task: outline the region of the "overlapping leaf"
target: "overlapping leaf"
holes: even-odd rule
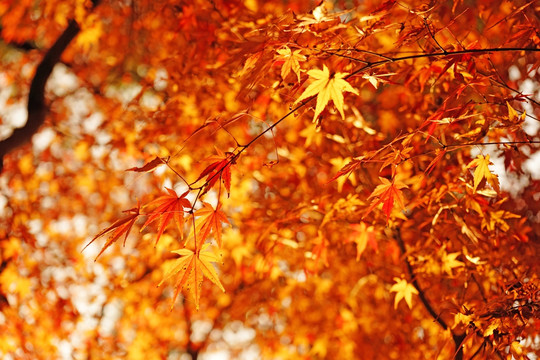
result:
[[[235,162],[235,158],[233,153],[224,153],[218,149],[216,149],[219,155],[210,157],[208,160],[215,161],[207,166],[200,175],[197,179],[196,182],[206,177],[206,184],[204,189],[203,194],[210,190],[217,182],[220,178],[223,180],[225,187],[228,193],[230,193],[231,179],[231,167]]]
[[[352,173],[356,170],[360,168],[364,163],[365,156],[362,156],[355,158],[340,169],[336,174],[329,182],[331,182],[342,176],[347,175],[347,176]]]
[[[383,211],[389,220],[389,218],[392,210],[394,206],[394,200],[396,200],[401,208],[404,208],[404,202],[402,193],[401,189],[408,186],[400,182],[394,181],[396,180],[390,181],[385,178],[380,178],[382,184],[378,185],[368,199],[375,198],[367,210],[365,216],[371,212],[375,207],[381,203],[383,204]]]
[[[225,214],[221,210],[221,204],[217,205],[216,210],[209,204],[203,201],[203,208],[200,209],[194,214],[199,217],[199,225],[197,228],[197,244],[203,244],[207,237],[212,233],[219,247],[223,246],[222,245],[222,235],[223,223],[230,224]]]
[[[428,175],[433,171],[436,166],[446,154],[446,149],[438,149],[436,153],[437,154],[436,156],[430,163],[426,168],[424,172]]]
[[[130,214],[116,221],[110,226],[99,233],[85,246],[83,250],[91,244],[98,238],[112,231],[112,233],[105,244],[100,252],[96,257],[96,259],[110,246],[120,238],[124,233],[125,235],[123,245],[125,246],[126,241],[131,229],[138,218],[140,214],[140,207],[138,203],[136,207],[123,212]]]
[[[284,61],[281,70],[281,76],[284,81],[291,71],[292,71],[296,74],[299,82],[300,82],[300,66],[299,62],[306,61],[306,57],[300,53],[303,50],[296,50],[293,52],[289,47],[285,46],[283,48],[277,50],[278,56],[278,60]]]
[[[199,251],[195,252],[188,249],[180,249],[171,252],[181,255],[166,273],[158,286],[161,286],[165,281],[174,276],[176,277],[175,284],[175,293],[172,302],[171,307],[173,306],[176,299],[181,290],[185,288],[189,295],[193,297],[197,310],[199,309],[200,298],[202,287],[203,277],[208,278],[224,292],[226,292],[220,281],[215,268],[213,264],[220,261],[219,257],[208,249],[209,244],[205,244]]]
[[[188,190],[179,197],[174,190],[167,188],[168,195],[162,196],[146,205],[147,206],[157,206],[151,213],[141,229],[141,231],[147,226],[156,220],[160,219],[157,236],[155,244],[157,244],[166,227],[171,220],[174,219],[181,237],[183,233],[184,215],[184,208],[191,208],[191,204],[186,197],[189,192]]]

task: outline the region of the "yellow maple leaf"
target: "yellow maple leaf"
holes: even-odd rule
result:
[[[379,79],[373,75],[365,74],[361,77],[368,80],[372,85],[375,89],[378,89]]]
[[[351,227],[353,231],[350,238],[355,244],[356,242],[357,252],[356,261],[359,261],[362,254],[365,250],[368,243],[372,243],[372,247],[375,240],[375,232],[373,226],[368,226],[363,221],[359,224],[352,224]]]
[[[490,155],[482,156],[484,155],[478,155],[477,158],[470,162],[467,167],[470,168],[476,167],[474,174],[474,186],[473,190],[475,193],[477,188],[484,178],[492,187],[493,187],[495,191],[499,192],[499,185],[497,175],[492,174],[488,166],[493,164],[490,161]]]
[[[311,97],[317,94],[317,102],[313,122],[315,122],[330,100],[332,100],[344,120],[344,114],[343,109],[344,101],[343,92],[350,92],[359,95],[358,91],[351,86],[347,81],[343,79],[348,73],[336,73],[331,76],[330,72],[326,65],[323,65],[323,70],[319,70],[317,69],[308,71],[308,75],[314,80],[296,101],[295,104],[303,100]]]
[[[506,102],[508,110],[508,117],[511,122],[515,122],[516,123],[525,121],[526,113],[524,110],[521,115],[521,117],[518,113],[508,102]]]
[[[508,231],[510,229],[510,225],[504,220],[515,218],[520,218],[520,216],[504,210],[499,210],[495,211],[487,212],[482,220],[481,226],[482,230],[486,229],[489,231],[494,231],[497,227],[504,232]]]
[[[319,127],[315,124],[309,124],[311,125],[305,127],[299,134],[302,137],[306,138],[304,147],[308,147],[312,144],[315,144],[316,146],[320,146],[324,138],[324,134],[320,131],[320,127]]]
[[[494,330],[495,330],[499,327],[498,323],[494,322],[493,322],[484,330],[483,335],[485,337],[492,335],[493,335]]]
[[[412,307],[412,294],[418,294],[417,289],[411,284],[409,284],[406,280],[395,277],[393,280],[397,282],[391,287],[390,292],[396,292],[395,303],[394,301],[394,306],[396,309],[398,304],[403,298],[411,309]]]
[[[299,62],[307,60],[305,56],[301,54],[301,50],[296,50],[293,53],[289,47],[285,46],[284,48],[277,50],[278,56],[278,60],[283,60],[284,62],[281,69],[281,76],[284,81],[287,76],[292,71],[296,74],[299,82],[300,82],[300,66]]]
[[[515,121],[518,117],[517,111],[507,102],[506,102],[508,110],[508,116],[510,121]]]
[[[528,360],[528,357],[524,356],[524,352],[522,347],[519,341],[513,341],[510,346],[510,351],[514,359],[522,359],[527,358]]]
[[[343,187],[346,181],[350,181],[353,185],[357,185],[356,177],[354,171],[347,176],[341,176],[337,178],[337,188],[339,192],[342,192]],[[345,158],[339,157],[334,158],[330,159],[330,162],[333,166],[333,171],[335,170],[336,172],[343,168],[345,166],[353,160],[349,157]]]
[[[103,27],[96,13],[88,16],[86,20],[81,24],[81,31],[77,37],[76,44],[81,47],[82,51],[86,53],[93,45],[97,44],[100,38],[103,34]]]
[[[465,265],[464,263],[455,259],[461,254],[458,252],[451,253],[447,253],[444,249],[441,254],[441,258],[442,266],[441,264],[442,271],[446,273],[451,276],[453,276],[452,269],[454,268],[461,267]]]
[[[472,320],[473,322],[473,318],[472,316],[460,313],[456,313],[454,317],[454,323],[452,327],[452,329],[456,328],[459,324],[468,325]]]
[[[171,305],[172,307],[181,289],[185,287],[189,294],[193,297],[197,310],[199,309],[200,297],[203,279],[203,276],[209,279],[224,292],[226,292],[222,285],[213,264],[220,261],[219,257],[211,251],[207,250],[208,244],[204,244],[200,251],[194,252],[186,248],[172,251],[180,256],[168,270],[159,284],[159,286],[168,279],[176,275],[176,290]]]

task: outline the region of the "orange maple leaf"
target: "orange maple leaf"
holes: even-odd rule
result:
[[[197,310],[199,310],[200,296],[203,280],[203,276],[208,278],[224,292],[226,292],[220,281],[217,273],[212,263],[220,261],[219,257],[212,252],[207,250],[208,244],[204,244],[200,250],[195,252],[186,248],[173,251],[172,252],[180,255],[180,258],[176,259],[174,264],[167,272],[158,286],[160,286],[169,278],[176,275],[176,281],[175,285],[176,289],[174,296],[172,300],[171,309],[180,291],[185,286],[187,291],[193,296]]]
[[[342,176],[346,175],[348,176],[356,170],[360,168],[364,163],[365,156],[360,156],[355,158],[340,169],[333,178],[329,181],[327,182],[329,183],[333,181]]]
[[[432,172],[435,167],[446,154],[446,149],[438,149],[436,153],[437,154],[436,156],[430,163],[426,168],[424,171],[424,173],[428,175]]]
[[[216,160],[216,161],[207,166],[200,175],[195,182],[195,183],[202,179],[202,178],[206,177],[206,184],[204,189],[203,194],[205,193],[213,187],[219,179],[222,179],[228,194],[230,193],[231,177],[231,165],[235,164],[235,157],[233,153],[229,152],[224,153],[216,148],[219,155],[208,158],[208,160]]]
[[[155,157],[155,158],[147,163],[146,163],[141,167],[134,167],[127,169],[125,170],[127,171],[142,172],[149,172],[153,170],[158,166],[164,164],[167,159],[163,159],[159,157]]]
[[[396,182],[393,178],[392,182],[385,178],[380,178],[383,184],[378,185],[373,192],[368,198],[368,200],[377,197],[372,202],[365,214],[364,217],[368,215],[378,204],[383,203],[383,211],[386,215],[388,220],[394,205],[394,200],[398,200],[397,201],[401,208],[405,208],[402,194],[401,189],[408,187],[404,183]]]
[[[172,218],[174,219],[181,237],[183,233],[184,215],[184,208],[191,208],[191,204],[188,199],[185,198],[189,191],[187,191],[180,196],[172,189],[166,188],[169,194],[160,197],[145,205],[145,207],[157,205],[157,208],[150,213],[148,218],[142,227],[141,232],[147,226],[158,218],[160,218],[160,223],[157,238],[155,244],[157,244],[166,227]]]
[[[96,259],[110,246],[119,239],[121,235],[125,234],[123,245],[124,247],[129,234],[133,225],[137,219],[140,214],[140,206],[138,202],[137,207],[123,211],[130,214],[116,221],[110,226],[99,233],[83,248],[83,251],[90,245],[98,238],[112,231],[114,232],[110,236],[100,252],[96,257]]]
[[[351,224],[352,232],[349,237],[350,241],[354,242],[357,248],[357,252],[356,261],[359,261],[362,254],[366,248],[369,243],[373,249],[377,250],[378,246],[376,240],[376,235],[373,226],[368,226],[363,222],[357,224]]]
[[[209,204],[203,201],[203,208],[199,209],[194,215],[199,216],[201,221],[198,227],[197,236],[198,236],[197,241],[198,244],[202,244],[211,232],[213,233],[219,247],[221,248],[222,244],[222,223],[230,224],[225,214],[220,209],[222,204],[218,204],[216,210]]]

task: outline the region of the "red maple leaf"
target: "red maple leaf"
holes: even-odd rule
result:
[[[382,209],[386,216],[388,221],[394,205],[394,200],[397,200],[401,208],[404,208],[404,203],[402,194],[401,189],[408,186],[400,182],[396,182],[395,180],[390,181],[385,178],[380,178],[383,184],[378,185],[368,199],[375,198],[365,213],[364,217],[368,215],[378,204],[382,203],[383,205]]]
[[[159,218],[160,222],[156,243],[157,244],[166,227],[172,218],[174,219],[179,231],[181,235],[183,234],[184,214],[184,208],[192,208],[191,204],[188,199],[185,198],[189,191],[189,190],[178,196],[174,190],[167,188],[168,194],[160,197],[144,206],[149,206],[158,205],[153,211],[148,214],[149,216],[141,229],[141,231],[148,225]]]
[[[110,226],[99,233],[83,248],[83,251],[90,245],[98,238],[112,231],[113,231],[109,238],[98,255],[96,256],[96,260],[105,250],[120,238],[121,234],[125,234],[123,245],[124,247],[130,231],[133,225],[137,219],[140,214],[140,206],[138,203],[137,207],[123,211],[130,214],[116,221]]]
[[[231,165],[235,164],[236,157],[234,153],[228,152],[224,153],[218,149],[216,149],[219,155],[208,158],[208,160],[216,160],[206,167],[195,182],[197,182],[205,177],[206,177],[206,181],[205,188],[203,194],[209,190],[217,183],[218,179],[222,179],[228,194],[230,193],[231,179]]]

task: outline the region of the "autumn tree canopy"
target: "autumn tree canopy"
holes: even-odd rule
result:
[[[0,188],[0,355],[3,359],[104,358],[151,359],[188,359],[219,354],[225,358],[316,359],[535,359],[540,349],[540,282],[539,278],[540,190],[539,156],[540,100],[540,3],[534,0],[382,1],[135,0],[125,1],[3,0],[0,4],[0,156],[3,160]]]

